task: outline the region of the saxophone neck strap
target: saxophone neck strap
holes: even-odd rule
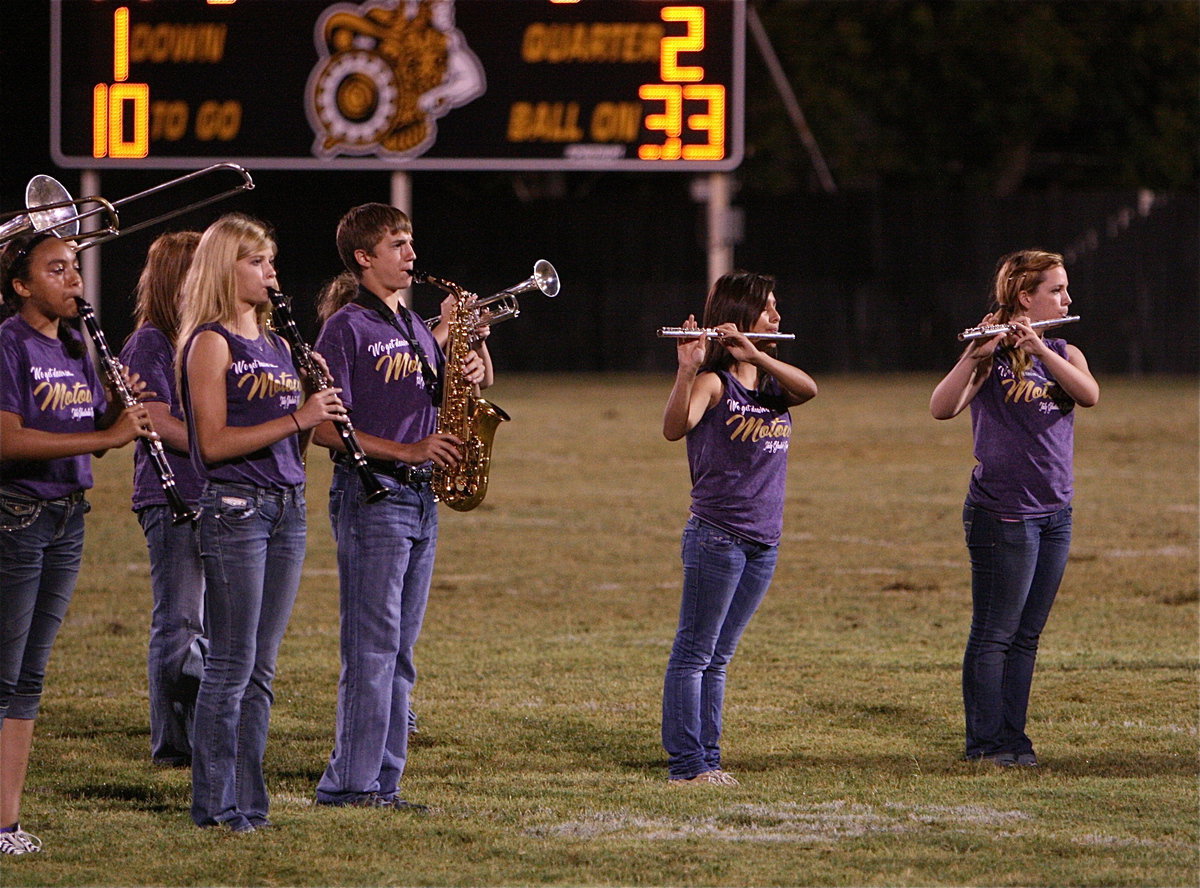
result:
[[[411,350],[419,359],[426,390],[435,404],[441,404],[441,382],[444,359],[439,348],[434,351],[436,364],[431,362],[416,334],[413,325],[413,313],[402,303],[398,305],[398,311],[393,311],[383,300],[360,284],[356,297],[353,303],[374,312],[397,331],[408,344]]]

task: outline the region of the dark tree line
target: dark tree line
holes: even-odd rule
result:
[[[838,186],[851,189],[946,187],[1005,195],[1021,190],[1134,187],[1171,191],[1196,187],[1200,136],[1200,3],[1189,0],[753,0]],[[809,162],[752,44],[748,48],[748,158],[740,177],[758,188],[778,192],[815,185]]]

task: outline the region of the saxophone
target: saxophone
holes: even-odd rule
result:
[[[435,466],[431,484],[437,499],[456,511],[468,511],[479,505],[486,496],[494,434],[499,423],[511,419],[502,409],[486,400],[475,396],[473,385],[467,381],[461,369],[470,348],[472,334],[479,321],[474,295],[454,283],[436,278],[414,269],[409,272],[414,281],[432,284],[455,297],[456,303],[449,325],[442,402],[436,425],[437,432],[454,435],[463,442],[463,459],[456,467],[444,469]]]

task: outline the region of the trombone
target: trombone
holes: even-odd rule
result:
[[[72,200],[66,189],[52,177],[40,175],[31,180],[26,190],[27,212],[0,214],[0,218],[15,217],[0,227],[0,245],[28,230],[51,231],[61,237],[75,241],[77,252],[171,219],[197,208],[216,202],[239,192],[254,189],[254,184],[249,172],[236,163],[223,162],[195,171],[112,202],[96,196]],[[117,208],[197,178],[225,170],[235,172],[241,179],[240,183],[223,191],[127,227],[121,228]],[[97,230],[79,234],[80,221],[101,214],[108,216],[107,225]],[[89,203],[100,204],[96,209],[61,212],[61,208],[74,207]]]
[[[540,259],[535,263],[533,274],[522,282],[485,298],[476,300],[473,305],[474,310],[488,309],[487,318],[481,318],[481,324],[489,326],[519,316],[521,311],[517,298],[519,294],[536,289],[551,299],[559,294],[560,280],[553,265],[548,260]],[[431,328],[441,322],[441,315],[424,320],[426,324]]]

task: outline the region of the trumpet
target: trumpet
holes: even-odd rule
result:
[[[686,329],[681,327],[659,327],[657,333],[658,338],[693,339],[716,339],[723,338],[727,335],[713,328]],[[751,341],[786,341],[795,339],[795,334],[787,333],[760,333],[749,332],[742,334]]]
[[[968,328],[959,333],[957,337],[958,341],[966,341],[984,339],[1006,334],[1016,329],[1016,325],[1011,323],[983,325]],[[1029,326],[1035,330],[1055,327],[1080,321],[1080,316],[1074,315],[1032,322]]]
[[[523,282],[482,299],[476,299],[472,306],[473,311],[487,310],[488,314],[482,323],[489,326],[510,319],[514,319],[520,315],[520,308],[517,298],[519,294],[536,289],[551,299],[559,294],[560,280],[553,265],[548,260],[540,259],[535,264],[533,274]],[[441,315],[424,320],[428,326],[433,327],[442,321]],[[414,280],[421,280],[414,275]]]
[[[39,175],[30,180],[26,190],[27,212],[0,214],[0,219],[10,216],[10,221],[0,226],[0,244],[30,229],[51,230],[60,237],[75,241],[77,252],[171,219],[197,208],[216,202],[239,192],[254,189],[254,183],[249,173],[237,163],[223,162],[196,171],[111,202],[99,196],[72,199],[66,188],[50,176]],[[236,173],[243,180],[238,184],[218,193],[127,227],[121,228],[117,208],[197,178],[225,170]],[[107,215],[107,224],[97,230],[80,234],[80,221],[101,214]],[[90,203],[99,204],[96,208],[84,210],[78,206]],[[65,208],[77,208],[76,213]]]

